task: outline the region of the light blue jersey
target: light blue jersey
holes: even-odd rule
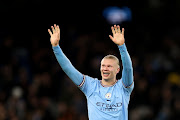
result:
[[[121,58],[123,66],[122,77],[121,79],[116,81],[117,82],[110,86],[103,86],[100,79],[99,81],[97,78],[93,78],[87,75],[84,75],[81,73],[76,69],[74,67],[69,60],[64,54],[61,49],[60,46],[53,47],[53,50],[56,57],[59,63],[63,70],[68,76],[81,90],[85,95],[87,99],[88,111],[89,120],[128,120],[128,105],[130,100],[130,96],[133,89],[134,88],[133,75],[132,63],[129,55],[126,48],[125,44],[118,46],[118,47],[120,51]]]
[[[122,83],[122,79],[115,81],[117,82],[113,85],[108,87],[106,87],[102,85],[100,80],[87,76],[85,76],[85,80],[84,84],[80,88],[86,96],[87,100],[88,108],[89,120],[128,120],[128,106],[130,98],[130,95],[132,91],[134,83],[132,86],[126,89]]]

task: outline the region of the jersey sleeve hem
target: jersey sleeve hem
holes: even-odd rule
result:
[[[83,75],[83,80],[82,81],[78,86],[79,88],[82,87],[85,82],[85,75]]]
[[[122,80],[122,83],[125,88],[129,88],[133,85],[134,81],[133,81],[131,85],[127,86],[125,86],[125,85]]]

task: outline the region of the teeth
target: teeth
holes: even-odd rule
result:
[[[102,73],[105,74],[110,74],[108,73]]]

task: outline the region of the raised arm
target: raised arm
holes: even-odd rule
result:
[[[127,88],[131,86],[133,82],[133,73],[132,62],[131,60],[125,44],[124,33],[124,28],[122,28],[122,32],[121,32],[119,24],[118,26],[115,25],[111,27],[113,35],[113,38],[110,34],[109,36],[112,41],[116,44],[117,44],[120,51],[121,58],[123,67],[122,74],[122,81],[125,87]]]
[[[49,28],[48,31],[51,37],[50,40],[52,47],[54,53],[58,62],[63,70],[72,81],[78,86],[80,86],[83,80],[83,75],[76,69],[74,67],[69,60],[65,55],[59,45],[60,37],[60,29],[58,25],[54,24],[54,26],[51,26],[52,32]]]

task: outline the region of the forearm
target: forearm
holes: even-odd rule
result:
[[[67,75],[76,85],[80,85],[83,79],[83,75],[76,69],[74,67],[69,60],[65,55],[59,45],[51,48],[53,48],[54,55],[55,53],[56,58],[62,69]]]
[[[122,74],[122,80],[125,87],[129,87],[133,82],[133,73],[132,62],[129,54],[126,47],[125,42],[123,45],[119,46],[118,46],[120,53],[123,67]]]

